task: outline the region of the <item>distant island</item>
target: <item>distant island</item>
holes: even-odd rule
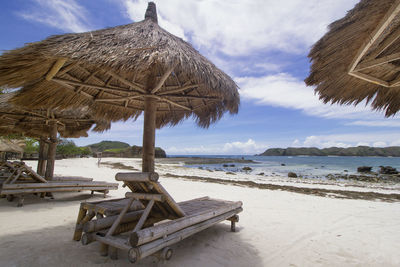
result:
[[[395,146],[380,148],[381,147],[358,146],[356,147],[341,148],[339,147],[333,147],[321,149],[314,147],[290,147],[285,149],[281,148],[274,148],[268,149],[264,152],[257,156],[302,156],[300,155],[309,156],[358,156],[362,157],[367,156],[393,157],[400,157],[400,146]]]
[[[102,157],[113,157],[130,158],[134,158],[141,157],[142,153],[142,146],[134,146],[136,145],[131,146],[127,143],[116,141],[101,141],[101,142],[93,144],[87,146],[95,157],[100,151],[102,153]],[[166,152],[161,148],[157,147],[155,149],[155,158],[166,158]]]

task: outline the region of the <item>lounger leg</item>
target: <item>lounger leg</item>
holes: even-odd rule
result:
[[[12,202],[14,198],[14,196],[12,195],[6,195],[6,197],[7,201]]]
[[[115,260],[119,259],[118,258],[118,249],[115,247],[109,246],[109,253],[110,259]]]
[[[20,195],[18,199],[18,202],[17,207],[22,207],[24,202],[24,196],[22,195]]]
[[[82,234],[82,228],[81,223],[85,216],[86,216],[87,210],[82,208],[82,203],[79,210],[77,221],[76,224],[75,232],[74,233],[73,240],[78,241],[80,241]]]
[[[109,190],[104,190],[103,193],[103,198],[106,198],[108,193],[109,193]]]
[[[231,222],[231,232],[236,232],[236,222],[240,221],[239,220],[239,216],[237,215],[235,215],[230,218],[227,219]]]
[[[94,191],[92,189],[91,194],[92,197],[94,195]]]
[[[108,256],[108,252],[109,246],[107,244],[101,243],[100,246],[100,255],[103,256]]]

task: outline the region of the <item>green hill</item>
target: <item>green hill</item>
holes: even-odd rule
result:
[[[93,154],[93,156],[96,156],[97,152],[102,152],[102,157],[116,157],[129,158],[142,157],[142,147],[133,145],[133,146],[123,142],[115,141],[103,141],[98,143],[86,146],[89,147]],[[166,158],[166,152],[161,148],[157,147],[155,149],[155,158]]]
[[[302,155],[313,156],[371,156],[394,157],[400,157],[400,147],[398,146],[386,147],[382,148],[378,147],[359,146],[357,147],[351,147],[345,148],[333,147],[321,149],[314,147],[304,147],[296,148],[290,147],[285,149],[279,148],[274,148],[268,149],[258,156],[298,156]]]
[[[89,145],[86,147],[89,147],[93,153],[102,152],[103,152],[106,150],[116,150],[121,149],[128,148],[131,146],[127,143],[116,141],[101,141],[101,142]]]

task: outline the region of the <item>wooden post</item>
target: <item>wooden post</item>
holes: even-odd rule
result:
[[[156,116],[157,100],[153,98],[149,97],[145,97],[144,103],[145,107],[144,112],[144,121],[143,138],[142,161],[142,172],[154,172],[155,145],[155,136],[156,120]]]
[[[47,157],[47,146],[46,139],[43,137],[41,137],[39,141],[39,155],[38,160],[37,173],[42,176],[46,175],[45,174],[46,165]]]
[[[50,126],[50,143],[48,147],[47,162],[45,174],[45,179],[48,180],[52,180],[54,172],[54,167],[56,154],[57,140],[57,122],[53,120],[49,122]]]

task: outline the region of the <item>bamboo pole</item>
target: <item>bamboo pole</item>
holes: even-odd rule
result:
[[[144,115],[143,143],[142,158],[142,172],[154,172],[154,168],[155,146],[155,136],[156,120],[156,116],[157,100],[149,97],[145,97],[144,106],[145,106]]]
[[[46,141],[44,137],[41,137],[39,141],[39,156],[38,160],[37,173],[42,176],[46,175],[45,174],[47,158],[47,146]]]
[[[163,223],[153,227],[143,229],[136,232],[131,233],[129,241],[132,246],[136,246],[153,241],[154,240],[173,233],[190,226],[210,219],[216,216],[241,208],[243,202],[233,202],[218,208],[214,208],[202,213],[198,214],[194,214],[190,216],[186,216],[175,220]]]
[[[53,120],[49,122],[50,126],[50,143],[48,149],[48,156],[45,174],[45,179],[48,180],[52,180],[54,173],[54,167],[56,154],[57,140],[57,121]]]

